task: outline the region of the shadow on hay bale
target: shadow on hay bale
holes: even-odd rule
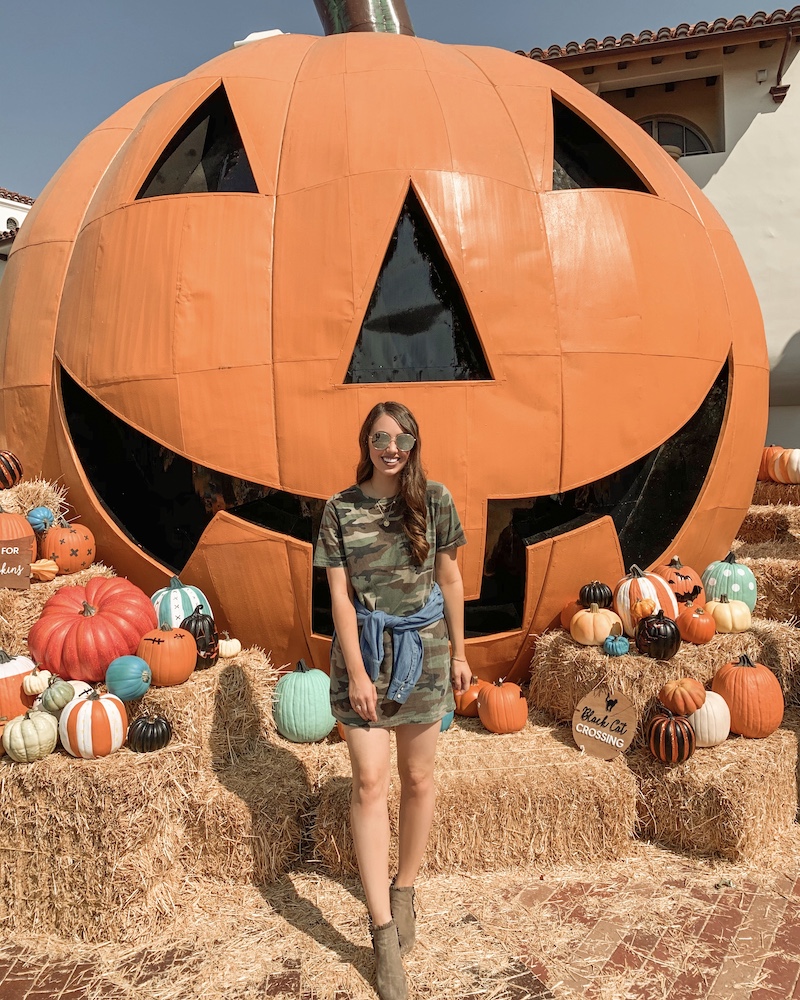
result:
[[[441,736],[436,767],[437,807],[423,867],[424,874],[479,872],[544,864],[577,862],[617,857],[627,849],[633,832],[635,809],[635,782],[623,759],[606,762],[580,754],[567,731],[530,721],[522,732],[500,736],[486,732],[477,721],[462,719]],[[345,744],[329,746],[324,773],[318,777],[319,795],[312,831],[316,857],[328,874],[356,874],[357,866],[350,828],[351,771]],[[393,852],[390,864],[395,864],[400,790],[395,754],[393,749],[389,802]]]
[[[698,646],[684,642],[675,657],[667,661],[657,660],[634,653],[618,657],[607,657],[599,647],[581,646],[565,630],[557,628],[544,633],[537,642],[531,666],[531,678],[528,696],[530,707],[545,711],[559,722],[571,722],[575,706],[595,687],[602,684],[629,697],[637,710],[641,721],[635,744],[641,745],[647,724],[656,707],[657,694],[668,680],[690,675],[707,685],[720,665],[738,658],[743,652],[769,667],[778,678],[788,704],[800,705],[800,631],[792,625],[755,618],[752,627],[746,632],[728,635],[718,634],[708,644]]]
[[[779,729],[767,739],[747,739],[732,737],[717,747],[697,749],[689,760],[680,765],[664,766],[643,748],[628,755],[628,764],[636,776],[639,788],[637,836],[687,852],[715,855],[734,861],[753,861],[773,850],[775,843],[795,823],[798,801],[798,736],[800,717],[796,711],[789,711]]]
[[[19,765],[0,758],[0,846],[0,920],[9,928],[59,934],[93,941],[132,940],[172,922],[179,913],[185,880],[201,877],[220,882],[262,885],[275,879],[297,861],[311,791],[303,764],[276,741],[268,705],[275,674],[265,654],[250,650],[239,659],[192,676],[192,683],[150,691],[140,705],[176,719],[174,743],[156,753],[137,755],[125,749],[96,761],[75,760],[61,751],[31,765]]]

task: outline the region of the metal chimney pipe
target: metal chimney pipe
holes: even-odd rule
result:
[[[314,0],[316,8],[321,20],[326,35],[349,32],[376,32],[400,34],[414,36],[415,34],[406,5],[405,0]]]

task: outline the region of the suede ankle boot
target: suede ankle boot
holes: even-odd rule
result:
[[[372,928],[371,932],[376,963],[376,990],[380,1000],[407,1000],[408,995],[405,973],[401,959],[399,942],[396,924],[393,920],[381,926]]]
[[[415,891],[413,886],[405,887],[396,887],[393,882],[390,888],[390,901],[392,917],[397,927],[400,944],[400,955],[406,955],[411,951],[415,943],[416,931]]]

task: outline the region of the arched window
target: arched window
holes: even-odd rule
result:
[[[674,157],[695,155],[713,152],[712,146],[708,140],[696,127],[676,118],[652,117],[639,122],[641,127]]]

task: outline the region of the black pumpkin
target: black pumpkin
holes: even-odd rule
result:
[[[213,617],[202,613],[203,605],[198,605],[192,613],[182,621],[180,627],[190,633],[194,637],[197,647],[197,655],[196,670],[213,666],[217,663],[219,656],[219,638]]]
[[[157,715],[142,715],[133,720],[129,727],[127,741],[129,748],[135,752],[142,753],[155,751],[167,746],[172,738],[172,728],[170,723],[165,717]]]
[[[635,636],[636,647],[639,652],[656,659],[668,660],[675,655],[680,647],[681,641],[680,632],[676,621],[659,610],[656,614],[646,616],[640,620],[636,627]]]
[[[579,603],[588,608],[593,604],[597,604],[598,608],[611,608],[613,600],[613,594],[611,588],[606,584],[599,581],[593,581],[586,584],[580,589],[579,596]]]
[[[648,743],[651,753],[660,761],[667,764],[684,762],[693,754],[696,747],[696,737],[694,729],[687,718],[675,715],[662,706],[658,706],[662,711],[653,717],[648,728]]]

